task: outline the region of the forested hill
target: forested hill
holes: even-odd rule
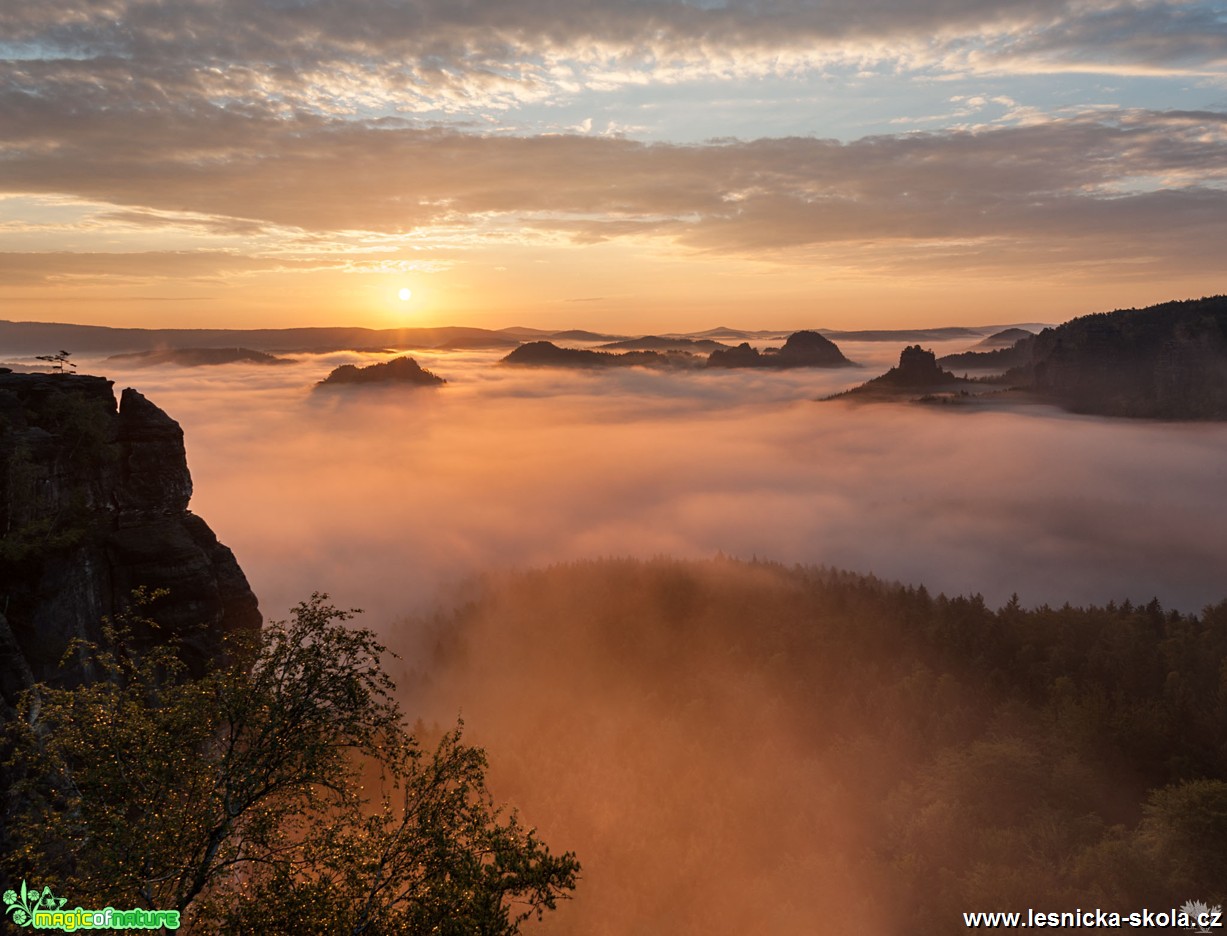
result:
[[[1227,295],[1079,317],[1021,342],[1029,347],[1029,361],[1006,373],[1006,381],[1024,387],[1076,412],[1132,417],[1176,419],[1227,419]]]
[[[1193,616],[1151,604],[1027,609],[1014,601],[995,611],[976,596],[950,598],[849,573],[751,563],[610,560],[492,578],[451,619],[438,624],[440,653],[421,677],[443,709],[463,703],[467,723],[489,740],[498,786],[535,814],[550,816],[549,834],[571,842],[585,857],[585,893],[554,922],[573,934],[817,932],[946,936],[963,930],[963,910],[1181,907],[1185,901],[1227,902],[1227,601]]]

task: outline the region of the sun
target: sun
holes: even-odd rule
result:
[[[398,295],[400,300],[407,303],[412,297],[412,292],[408,287],[403,287],[399,289]]]

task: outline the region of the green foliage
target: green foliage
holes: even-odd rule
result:
[[[571,853],[556,857],[516,817],[501,814],[485,788],[485,754],[462,743],[459,725],[429,754],[407,729],[380,661],[385,649],[370,631],[346,626],[353,613],[336,609],[320,594],[295,608],[291,621],[269,623],[255,642],[230,646],[232,663],[199,679],[186,679],[171,646],[160,642],[136,652],[137,633],[155,626],[140,609],[157,595],[141,595],[134,610],[104,624],[102,644],[74,646],[71,652],[87,652],[102,679],[75,689],[34,688],[14,729],[16,797],[22,812],[13,832],[21,844],[11,869],[15,877],[34,872],[81,904],[177,909],[207,930],[253,932],[513,934],[525,918],[551,908],[576,882],[579,866]]]

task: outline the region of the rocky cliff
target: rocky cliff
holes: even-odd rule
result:
[[[88,677],[84,662],[60,668],[65,649],[74,637],[98,639],[100,619],[125,608],[138,587],[168,591],[143,612],[159,624],[155,640],[175,642],[192,671],[199,671],[220,655],[224,634],[257,629],[262,623],[256,599],[231,551],[220,543],[204,521],[187,510],[192,491],[181,427],[136,390],[124,389],[117,408],[109,379],[68,374],[0,374],[0,717],[10,714],[18,693],[35,679],[67,684]]]

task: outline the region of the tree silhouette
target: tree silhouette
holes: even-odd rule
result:
[[[68,360],[72,353],[64,349],[60,351],[54,354],[43,355],[37,356],[36,360],[46,362],[54,369],[61,373],[65,373],[65,367],[76,368],[77,364]]]

